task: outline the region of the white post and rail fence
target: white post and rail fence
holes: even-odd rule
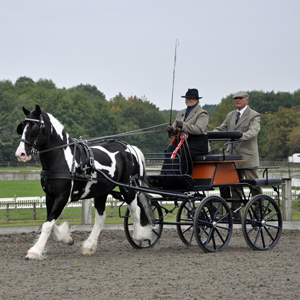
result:
[[[46,206],[45,197],[15,197],[11,198],[0,198],[0,221],[6,221],[7,224],[14,220],[14,215],[13,210],[30,210],[30,220],[46,220],[46,214],[45,210]],[[282,211],[284,221],[293,221],[293,214],[300,214],[300,203],[299,199],[300,195],[298,190],[292,188],[292,184],[291,178],[282,178],[282,182],[283,184],[280,189],[281,200],[280,204]],[[94,214],[93,199],[86,199],[86,200],[70,203],[67,207],[76,207],[81,209],[74,218],[81,219],[81,224],[86,225],[92,224],[93,214]],[[39,171],[0,171],[0,180],[39,180],[40,178]],[[118,207],[122,203],[110,196],[107,198],[107,208],[110,207],[110,211],[106,212],[108,217],[118,216]],[[263,189],[263,193],[268,195],[276,199],[278,195],[271,189]],[[61,219],[67,219],[68,214],[74,214],[74,212],[68,212],[66,208],[61,217]],[[210,191],[206,194],[213,195],[218,195],[218,191]]]

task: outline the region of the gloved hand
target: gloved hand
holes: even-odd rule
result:
[[[173,127],[169,125],[167,129],[168,132],[171,133],[172,133],[174,129],[173,128]]]
[[[181,121],[176,121],[176,126],[180,128],[182,128],[183,124],[183,122]]]

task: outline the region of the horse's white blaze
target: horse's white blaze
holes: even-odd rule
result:
[[[86,255],[90,255],[96,252],[97,246],[98,237],[104,227],[104,225],[106,217],[106,212],[104,211],[103,215],[99,215],[98,211],[96,209],[95,214],[95,222],[91,233],[87,240],[83,242],[82,247],[82,254]]]
[[[97,169],[104,170],[108,171],[109,174],[112,178],[114,176],[116,169],[116,158],[115,156],[120,152],[118,151],[113,153],[108,151],[108,150],[100,146],[91,147],[91,148],[100,150],[100,151],[104,152],[110,157],[111,161],[111,165],[109,166],[105,166],[101,164],[95,160],[95,166]]]
[[[25,143],[22,141],[21,141],[15,153],[15,155],[17,158],[19,162],[25,162],[30,161],[32,157],[31,155],[27,155],[26,152],[25,147]],[[27,124],[24,129],[22,135],[21,139],[24,139],[25,141],[25,133],[27,130],[28,124]]]

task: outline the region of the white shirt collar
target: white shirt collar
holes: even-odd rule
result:
[[[247,107],[245,107],[241,110],[237,110],[237,112],[240,112],[240,116],[242,116],[242,115],[245,111],[247,109],[248,105],[245,106]]]

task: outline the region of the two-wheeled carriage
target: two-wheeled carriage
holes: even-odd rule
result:
[[[254,250],[264,251],[273,248],[279,240],[282,229],[282,218],[279,203],[279,188],[282,179],[269,178],[268,173],[269,167],[264,168],[263,178],[251,179],[240,179],[235,164],[243,159],[241,155],[226,154],[223,146],[223,154],[210,154],[197,157],[193,162],[194,170],[192,175],[183,175],[178,172],[167,172],[155,167],[161,166],[165,158],[165,154],[158,153],[146,155],[149,190],[152,194],[151,200],[153,213],[153,220],[152,239],[143,242],[134,240],[132,236],[132,222],[129,210],[127,208],[124,218],[124,226],[126,237],[132,246],[139,249],[153,247],[161,237],[164,225],[175,225],[180,239],[186,246],[198,246],[206,252],[215,252],[224,250],[230,241],[234,224],[242,228],[244,237],[248,245]],[[242,132],[208,132],[209,140],[230,140],[224,146],[230,143],[235,143],[242,136]],[[252,187],[270,187],[275,194],[275,199],[267,195],[259,195],[252,197]],[[236,211],[241,210],[242,219],[238,220],[233,220],[229,204],[235,201],[242,204]],[[240,199],[231,199],[230,194],[230,189],[235,189]],[[176,212],[176,220],[168,222],[168,214]],[[212,191],[220,190],[220,196],[212,195]]]

